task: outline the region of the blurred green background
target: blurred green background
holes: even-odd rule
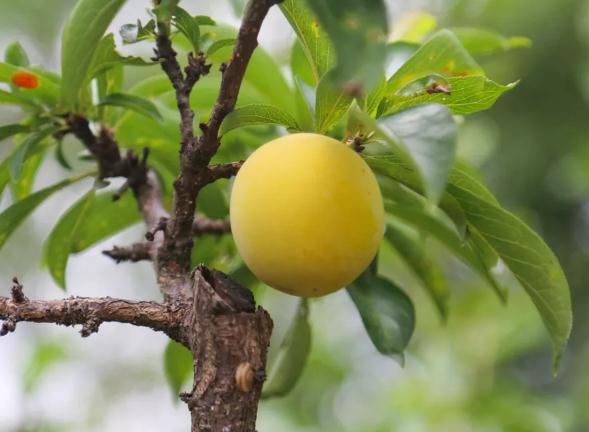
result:
[[[519,214],[539,232],[559,257],[571,284],[575,317],[574,330],[558,379],[552,379],[550,345],[537,312],[520,287],[506,276],[511,287],[509,303],[505,308],[474,274],[433,246],[443,263],[452,288],[449,323],[442,325],[420,286],[391,250],[383,250],[381,266],[389,277],[405,286],[416,304],[418,322],[404,368],[375,352],[345,291],[311,302],[314,337],[310,361],[300,383],[289,397],[261,403],[258,431],[351,432],[574,431],[589,431],[589,320],[586,282],[589,277],[589,36],[589,0],[407,0],[390,2],[392,22],[418,10],[435,15],[441,26],[483,26],[508,35],[530,36],[534,46],[479,59],[491,78],[504,84],[521,78],[520,86],[503,96],[492,110],[467,118],[460,130],[459,155],[478,166],[503,205]],[[22,324],[16,333],[0,340],[0,431],[188,431],[188,411],[171,396],[161,367],[166,338],[146,330],[106,324],[98,334],[82,341],[73,330]],[[35,63],[57,68],[60,29],[75,0],[0,0],[0,51],[12,40],[20,40]],[[72,295],[108,295],[135,298],[159,298],[149,264],[115,266],[99,253],[112,244],[125,244],[141,236],[142,228],[135,226],[91,251],[72,259],[67,277]],[[82,187],[50,200],[19,231],[0,254],[0,281],[6,293],[11,275],[22,277],[30,297],[59,297],[64,295],[38,266],[41,243],[64,206],[83,191]],[[279,14],[273,11],[262,32],[262,44],[280,61],[286,62],[292,37]],[[276,320],[276,343],[284,332],[296,300],[280,294],[267,294],[261,299]],[[190,1],[184,1],[186,9],[236,24],[231,2]],[[149,1],[129,0],[112,29],[145,14]],[[56,164],[47,161],[39,175],[38,184],[62,175]],[[17,112],[1,108],[0,124],[16,118]],[[5,195],[0,202],[3,208],[8,201]]]

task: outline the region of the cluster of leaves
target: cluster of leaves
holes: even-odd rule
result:
[[[456,116],[471,114],[488,108],[516,83],[503,85],[490,80],[473,56],[527,45],[525,38],[506,38],[489,31],[470,28],[434,31],[430,18],[415,23],[392,43],[388,41],[389,30],[383,1],[288,0],[278,6],[298,37],[291,50],[290,82],[279,64],[260,47],[256,50],[249,64],[235,110],[226,117],[221,129],[223,145],[213,161],[224,162],[243,159],[258,146],[280,133],[279,125],[292,132],[307,131],[325,134],[363,147],[362,156],[379,178],[387,212],[386,242],[398,252],[431,297],[443,319],[448,314],[449,290],[440,266],[430,255],[424,243],[433,238],[481,276],[503,301],[508,295],[494,274],[501,263],[513,273],[534,302],[553,341],[556,367],[572,326],[568,285],[558,261],[542,239],[517,217],[503,208],[470,168],[456,159]],[[151,149],[150,165],[158,172],[169,199],[169,186],[178,171],[177,148],[180,141],[174,91],[166,76],[154,67],[154,75],[123,88],[123,66],[148,66],[154,63],[135,57],[124,57],[116,51],[113,35],[103,35],[124,0],[81,0],[74,11],[63,33],[61,76],[29,65],[26,54],[18,44],[10,45],[0,66],[0,81],[10,84],[11,91],[0,91],[0,103],[21,106],[24,115],[21,123],[0,127],[0,140],[13,136],[16,146],[0,166],[0,190],[10,184],[15,203],[0,214],[0,245],[41,202],[55,192],[93,173],[79,173],[57,184],[31,192],[35,174],[50,148],[64,168],[72,169],[63,155],[60,131],[64,130],[63,114],[75,111],[112,128],[121,147],[139,152],[145,145]],[[67,258],[139,221],[135,204],[128,195],[113,203],[109,194],[92,189],[63,214],[46,241],[45,260],[56,281],[64,288]],[[380,274],[376,262],[347,289],[377,350],[400,359],[411,338],[416,320],[412,302],[402,289]],[[229,60],[237,31],[203,16],[193,17],[171,0],[161,2],[154,14],[169,25],[175,48],[182,53],[203,51],[209,62],[218,65]],[[284,395],[296,383],[311,343],[307,301],[302,302],[270,373],[272,379],[267,385],[267,396]],[[198,243],[192,259],[216,266],[243,282],[256,283],[239,258],[230,235],[220,239],[204,237]],[[216,66],[198,82],[190,101],[199,122],[207,119],[218,91],[221,74]],[[217,182],[206,187],[199,196],[198,210],[210,217],[227,217],[228,182]],[[166,351],[166,371],[176,391],[190,374],[191,365],[180,347],[171,344]],[[122,26],[121,33],[124,43],[154,43],[154,20]],[[33,88],[16,87],[11,78],[20,70],[35,75],[39,84]]]

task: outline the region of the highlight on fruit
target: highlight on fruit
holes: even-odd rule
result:
[[[310,133],[299,133],[278,138],[263,145],[247,159],[236,177],[231,195],[230,212],[232,230],[239,253],[252,272],[261,280],[275,289],[297,296],[319,296],[328,294],[346,286],[359,276],[375,256],[384,232],[384,213],[382,197],[375,176],[361,157],[345,144],[329,137]]]
[[[15,85],[22,88],[33,89],[37,88],[39,84],[39,79],[35,74],[25,71],[16,71],[11,77],[11,82]]]

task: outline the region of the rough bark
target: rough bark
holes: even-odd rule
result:
[[[192,432],[254,432],[258,404],[265,375],[266,355],[272,329],[272,321],[267,312],[260,307],[256,310],[255,303],[250,291],[235,283],[219,272],[200,267],[193,274],[193,284],[195,298],[188,322],[190,331],[187,340],[194,357],[194,385],[191,393],[182,395],[182,399],[188,404],[192,418]]]
[[[122,177],[127,180],[112,199],[117,199],[129,189],[133,192],[147,229],[146,240],[128,247],[117,247],[104,253],[117,261],[152,261],[164,303],[146,302],[107,298],[87,298],[75,297],[59,300],[29,300],[15,278],[11,297],[0,297],[0,319],[5,320],[0,330],[0,336],[14,331],[19,320],[67,325],[82,325],[82,337],[96,332],[102,322],[119,322],[148,327],[165,333],[191,350],[194,358],[194,384],[191,392],[182,396],[192,414],[192,432],[254,432],[258,404],[265,375],[266,354],[272,329],[272,320],[266,311],[256,306],[251,292],[220,272],[200,266],[190,273],[193,238],[203,234],[222,234],[230,232],[229,222],[219,220],[211,220],[195,217],[198,192],[209,183],[235,175],[244,161],[213,165],[209,165],[220,144],[219,130],[223,120],[234,108],[248,63],[257,45],[257,37],[262,23],[270,8],[281,0],[249,0],[230,61],[221,65],[222,79],[219,93],[208,123],[199,125],[202,132],[198,137],[194,135],[193,112],[190,106],[190,94],[198,79],[210,71],[203,53],[189,53],[187,66],[182,71],[169,37],[167,23],[158,23],[155,56],[174,87],[180,118],[180,173],[174,183],[173,205],[170,213],[164,208],[161,186],[157,177],[148,165],[148,149],[140,157],[131,151],[123,155],[112,131],[103,125],[95,135],[87,118],[78,113],[70,113],[64,118],[68,129],[57,134],[56,139],[70,132],[83,143],[97,161],[99,178]]]

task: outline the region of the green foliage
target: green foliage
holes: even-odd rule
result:
[[[399,359],[402,364],[404,360],[403,353],[409,342],[413,333],[415,325],[415,313],[413,305],[409,298],[403,291],[390,281],[376,274],[376,263],[373,263],[358,279],[346,288],[359,312],[368,334],[378,351],[386,355]]]
[[[454,116],[484,111],[516,83],[503,85],[491,80],[473,56],[530,45],[528,38],[508,38],[491,31],[472,28],[441,30],[428,37],[437,24],[431,16],[420,14],[395,28],[390,43],[383,0],[286,0],[278,5],[296,34],[287,77],[283,65],[259,47],[254,53],[242,83],[236,109],[227,115],[220,129],[223,143],[213,163],[244,159],[259,145],[277,136],[282,125],[289,131],[313,131],[363,146],[362,156],[379,178],[387,212],[386,242],[392,246],[430,296],[445,319],[451,295],[439,265],[428,247],[430,239],[438,242],[480,276],[505,300],[507,291],[496,279],[495,270],[503,264],[515,275],[534,302],[553,340],[556,367],[572,326],[568,285],[557,259],[542,240],[518,218],[502,208],[494,196],[456,156],[457,126]],[[16,146],[0,164],[0,190],[10,183],[15,202],[0,215],[0,247],[25,218],[51,194],[86,175],[78,176],[30,194],[35,175],[52,142],[47,137],[65,129],[62,113],[80,111],[95,125],[101,123],[113,130],[123,150],[150,148],[149,164],[162,179],[166,202],[170,203],[172,182],[178,173],[179,118],[174,89],[160,69],[128,86],[123,72],[129,66],[155,64],[117,52],[113,34],[103,35],[125,0],[79,0],[62,34],[62,76],[29,65],[27,54],[17,42],[7,46],[4,63],[0,62],[0,79],[8,90],[0,90],[0,103],[20,106],[27,118],[21,122],[0,126],[0,140],[13,138]],[[205,16],[192,16],[172,0],[164,0],[154,9],[155,19],[121,27],[123,43],[154,40],[157,21],[163,32],[169,32],[179,59],[202,50],[213,65],[209,74],[200,78],[190,99],[197,123],[206,121],[216,100],[222,76],[218,65],[230,61],[238,32]],[[68,256],[86,249],[141,220],[132,194],[128,193],[113,203],[111,193],[95,194],[93,190],[66,210],[46,241],[44,257],[56,282],[64,288]],[[371,268],[347,288],[374,345],[383,353],[401,358],[415,327],[415,314],[412,303],[403,290]],[[290,392],[301,375],[310,349],[310,327],[307,302],[302,301],[272,369],[263,395],[278,396]],[[200,238],[192,259],[238,274],[244,268],[230,236]],[[191,353],[172,341],[164,354],[165,372],[175,394],[192,372]],[[198,211],[209,217],[227,218],[229,183],[217,182],[204,188],[198,196]],[[11,83],[15,72],[30,72],[40,80],[36,89],[18,88]],[[76,172],[76,164],[67,162],[60,141],[55,149],[57,161]]]
[[[520,282],[535,304],[550,334],[554,348],[554,367],[556,372],[562,352],[567,342],[572,327],[572,315],[568,283],[557,259],[541,238],[519,219],[509,212],[481,198],[467,188],[460,185],[450,185],[449,192],[459,201],[467,216],[468,220],[482,235]]]
[[[0,213],[0,248],[4,245],[10,236],[33,210],[46,199],[54,193],[88,176],[88,174],[85,174],[67,179],[32,194],[24,199],[17,202]]]
[[[101,41],[102,37],[113,18],[125,2],[125,0],[80,0],[77,4],[64,29],[62,39],[61,70],[63,81],[68,84],[62,87],[61,96],[61,105],[64,110],[70,110],[76,108],[80,91],[85,81]]]
[[[391,223],[389,222],[386,227],[385,238],[399,254],[420,280],[432,298],[443,320],[447,318],[448,311],[449,289],[442,270],[432,259],[425,246],[421,241],[397,223]]]
[[[453,33],[447,30],[443,30],[436,33],[409,58],[388,80],[388,94],[394,94],[409,84],[417,80],[434,75],[445,77],[475,75],[483,74],[481,67],[475,62]]]
[[[311,347],[311,326],[309,322],[309,308],[307,299],[301,299],[294,317],[287,332],[284,337],[279,350],[274,360],[269,367],[270,372],[262,392],[262,398],[282,397],[288,394],[293,389],[303,373]]]
[[[311,68],[313,75],[315,84],[317,84],[323,76],[335,63],[335,51],[327,35],[313,16],[311,12],[305,5],[303,1],[295,0],[286,0],[279,5],[281,10],[297,35],[303,51]]]
[[[92,189],[64,213],[53,228],[46,241],[44,246],[43,261],[47,264],[50,273],[56,283],[64,290],[66,289],[66,281],[65,277],[67,262],[80,225],[84,223],[89,209],[93,206],[95,195],[95,189]]]
[[[115,106],[125,108],[143,115],[155,121],[163,121],[163,117],[159,112],[156,106],[149,100],[135,95],[120,93],[110,93],[103,98],[97,106]]]
[[[172,396],[175,401],[184,383],[185,384],[192,374],[193,368],[193,362],[192,353],[182,345],[176,341],[170,340],[167,345],[164,354],[164,372],[172,392]]]
[[[43,140],[53,133],[57,131],[58,127],[49,127],[39,131],[29,134],[10,156],[9,159],[8,168],[11,178],[16,181],[20,178],[24,164],[28,157],[35,153],[36,146]]]
[[[27,54],[24,49],[18,41],[13,42],[6,47],[5,52],[4,58],[5,62],[19,67],[28,67],[30,62]]]
[[[10,137],[17,134],[26,132],[30,131],[30,126],[20,124],[11,124],[0,126],[0,141],[1,141]]]
[[[308,0],[307,4],[316,14],[319,21],[333,43],[336,52],[337,64],[330,76],[334,83],[341,83],[352,80],[357,81],[365,88],[370,89],[377,81],[384,67],[384,62],[386,58],[386,42],[388,34],[387,11],[383,0]],[[360,62],[358,57],[360,53],[362,58]]]
[[[332,78],[332,72],[330,72],[322,77],[319,82],[317,88],[315,107],[315,127],[317,132],[322,133],[326,133],[343,117],[350,107],[353,100],[352,96],[334,87],[334,81]]]
[[[71,243],[71,252],[76,253],[81,252],[132,225],[140,221],[140,215],[134,197],[129,193],[124,194],[119,200],[113,202],[112,193],[105,192],[96,195],[90,204],[91,207],[87,210],[84,217],[77,226],[75,237]]]
[[[296,131],[301,130],[294,118],[289,113],[270,105],[256,104],[242,106],[230,113],[224,120],[219,133],[223,135],[232,130],[240,127],[250,125],[273,124],[284,126],[290,131]]]
[[[177,29],[189,40],[192,45],[194,53],[198,53],[200,49],[200,29],[197,20],[194,18],[186,11],[180,7],[176,7],[173,12],[175,18],[174,23]]]

